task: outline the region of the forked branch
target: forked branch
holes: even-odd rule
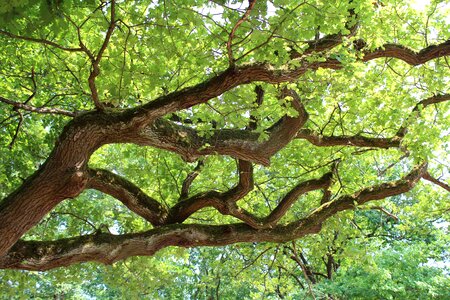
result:
[[[63,239],[55,241],[18,241],[9,252],[0,258],[0,268],[5,269],[46,270],[53,268],[70,265],[82,262],[93,261],[109,264],[133,256],[151,256],[161,249],[170,246],[189,247],[226,245],[241,242],[282,242],[291,241],[319,231],[324,221],[340,211],[350,209],[373,200],[378,200],[403,193],[411,190],[426,171],[426,163],[412,169],[412,172],[401,179],[364,189],[352,195],[347,195],[322,205],[304,218],[286,225],[278,225],[272,228],[258,230],[244,224],[214,225],[184,224],[166,226],[139,233],[116,235],[105,233]]]
[[[100,74],[100,69],[99,65],[103,55],[107,47],[111,37],[116,25],[115,14],[116,16],[115,5],[116,5],[115,0],[111,0],[110,5],[111,3],[110,11],[111,9],[110,18],[110,24],[106,33],[105,38],[102,45],[97,54],[94,61],[92,63],[92,69],[90,75],[88,79],[88,83],[90,88],[93,101],[95,105],[98,110],[103,110],[104,106],[101,102],[99,98],[97,88],[95,82],[96,77]]]
[[[294,117],[284,116],[270,128],[266,129],[267,139],[261,141],[259,133],[253,132],[247,130],[229,129],[215,130],[210,137],[201,136],[195,129],[185,126],[163,119],[159,119],[149,126],[142,129],[132,140],[135,143],[143,145],[149,145],[179,153],[186,161],[194,161],[199,157],[204,155],[217,154],[227,155],[244,160],[259,163],[263,165],[268,165],[272,156],[290,142],[296,135],[299,129],[304,125],[308,118],[308,115],[299,97],[295,91],[286,89],[283,93],[282,97],[292,96],[291,105],[299,115]]]

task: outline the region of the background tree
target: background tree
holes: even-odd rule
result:
[[[354,214],[341,212],[347,210],[368,211],[394,218],[398,209],[409,221],[417,211],[434,216],[428,227],[447,220],[448,204],[448,90],[450,42],[447,3],[436,1],[418,11],[398,1],[304,1],[252,2],[244,3],[199,1],[149,2],[65,1],[15,1],[3,6],[0,34],[2,53],[0,92],[2,145],[0,223],[0,267],[6,269],[45,270],[90,261],[111,263],[133,256],[149,256],[166,247],[220,246],[240,242],[289,242],[316,233],[332,233],[322,258],[343,250],[332,243],[334,236],[349,235],[328,228],[328,222],[346,223]],[[335,258],[325,273],[310,262],[309,256],[288,243],[284,246],[271,246],[302,268],[311,295],[319,273],[330,279],[340,264]]]

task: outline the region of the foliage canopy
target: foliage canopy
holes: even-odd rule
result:
[[[41,271],[71,265],[46,273],[29,273],[28,287],[22,286],[23,273],[7,270],[0,274],[0,288],[10,291],[19,286],[25,295],[36,295],[32,282],[50,289],[56,277],[69,276],[72,285],[58,285],[62,294],[76,296],[75,282],[81,282],[84,291],[77,296],[118,297],[124,293],[117,278],[128,270],[138,296],[178,298],[191,286],[191,297],[219,297],[219,292],[230,297],[297,297],[304,295],[381,298],[398,296],[446,297],[445,272],[429,263],[446,261],[449,191],[450,39],[450,6],[448,1],[434,1],[419,9],[407,1],[321,1],[232,1],[174,0],[169,1],[17,0],[0,3],[0,199],[0,268]],[[76,265],[81,262],[116,263],[101,277],[98,264]],[[267,274],[257,285],[248,270],[250,266]],[[201,246],[221,246],[245,242],[237,247],[195,248]],[[182,273],[177,286],[170,285],[173,275]],[[82,277],[97,274],[96,281],[85,282]],[[233,288],[220,286],[226,281],[234,281]],[[395,265],[395,270],[387,274],[386,269]],[[97,290],[103,284],[111,288]]]

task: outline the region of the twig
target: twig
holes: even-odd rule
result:
[[[236,31],[241,24],[246,21],[250,14],[253,8],[256,3],[256,0],[249,0],[249,5],[245,13],[244,14],[238,21],[234,26],[229,35],[229,37],[227,43],[227,50],[230,67],[235,65],[235,59],[233,58],[232,47],[232,41],[234,37]]]
[[[255,259],[254,259],[249,263],[245,266],[238,272],[234,275],[235,278],[239,275],[246,269],[253,265],[258,259],[268,251],[272,249],[274,247],[269,247],[261,252],[261,253],[257,255]]]
[[[22,40],[29,41],[42,44],[51,46],[65,51],[74,52],[81,52],[84,50],[80,47],[81,48],[73,48],[62,46],[54,42],[44,39],[29,37],[17,35],[3,30],[0,30],[0,34],[16,39]]]
[[[33,88],[32,93],[27,99],[24,103],[25,104],[26,104],[36,95],[37,87],[36,81],[35,79],[35,75],[34,66],[31,71],[31,79],[33,84]]]
[[[11,150],[13,147],[19,133],[21,126],[23,122],[23,116],[21,112],[19,110],[15,109],[17,112],[19,116],[19,121],[17,126],[16,129],[15,133],[9,145],[8,146],[9,149]]]
[[[397,222],[399,222],[399,218],[395,215],[388,211],[384,208],[380,206],[372,206],[367,209],[375,210],[378,210],[385,214],[389,217]]]
[[[53,212],[49,215],[53,216],[58,214],[61,215],[68,215],[73,217],[79,220],[83,221],[94,229],[94,231],[96,231],[100,228],[98,228],[91,222],[87,219],[81,217],[73,213],[69,212]]]
[[[74,112],[69,111],[57,108],[39,107],[37,107],[22,103],[13,101],[2,97],[0,95],[0,102],[2,102],[11,105],[16,109],[20,109],[28,111],[33,112],[44,114],[56,114],[63,115],[71,117],[75,117],[77,114]]]
[[[88,83],[91,91],[93,101],[95,105],[98,110],[104,110],[104,105],[100,102],[97,89],[95,82],[96,77],[100,74],[99,64],[103,55],[103,54],[107,47],[113,32],[116,24],[115,17],[115,0],[111,0],[111,16],[110,25],[106,33],[105,39],[101,47],[98,52],[96,57],[92,64],[92,70],[88,79]]]

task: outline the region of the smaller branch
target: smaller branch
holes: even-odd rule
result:
[[[256,87],[255,85],[255,90],[256,96],[255,103],[258,108],[262,105],[265,93],[263,87],[262,89],[261,85],[257,85]],[[247,127],[247,129],[251,131],[256,129],[257,127],[257,118],[251,114],[249,124]]]
[[[233,58],[232,47],[232,41],[234,37],[236,31],[241,24],[246,21],[256,3],[256,0],[249,0],[249,5],[245,13],[244,14],[238,21],[234,26],[231,31],[227,42],[227,48],[228,58],[230,66],[234,66],[235,64],[235,59]]]
[[[256,263],[259,258],[267,252],[273,248],[274,247],[268,247],[268,248],[264,250],[260,253],[251,261],[247,264],[233,276],[236,278],[245,270],[250,267],[255,263]]]
[[[404,149],[404,154],[396,161],[395,161],[389,165],[385,168],[381,170],[378,171],[378,176],[384,176],[387,172],[387,171],[393,167],[397,164],[399,163],[404,159],[408,157],[409,157],[410,153],[407,149]]]
[[[91,91],[93,101],[95,105],[98,110],[104,110],[104,105],[100,102],[97,89],[95,82],[96,77],[100,74],[99,64],[102,58],[103,54],[107,47],[111,37],[116,25],[115,14],[115,0],[111,0],[111,16],[110,25],[108,29],[103,43],[101,47],[98,52],[96,57],[92,64],[92,70],[88,79],[88,83]]]
[[[19,116],[19,121],[15,131],[15,133],[8,147],[10,150],[12,149],[18,136],[21,126],[23,122],[23,116],[21,112],[19,110],[15,109],[17,112]]]
[[[202,169],[204,165],[204,161],[200,159],[193,171],[188,174],[183,183],[182,186],[180,197],[180,200],[184,199],[188,197],[190,187],[192,183],[199,174]]]
[[[294,59],[306,56],[314,53],[318,53],[326,51],[332,49],[337,46],[341,44],[344,40],[344,38],[349,38],[354,36],[357,32],[359,26],[357,22],[350,27],[350,23],[353,21],[352,17],[356,15],[353,9],[349,10],[350,17],[347,21],[345,27],[349,30],[349,34],[344,34],[340,33],[327,35],[321,38],[318,38],[314,40],[307,42],[308,46],[302,53],[296,51],[292,51],[290,55],[291,59]]]
[[[441,187],[449,192],[450,192],[450,185],[447,184],[433,177],[427,172],[426,172],[423,177],[424,179],[433,183]]]
[[[332,194],[330,190],[328,188],[324,188],[323,190],[323,194],[322,198],[320,202],[321,205],[330,201],[331,199]]]
[[[238,58],[234,61],[238,61],[249,55],[251,53],[263,47],[269,43],[275,35],[278,30],[283,26],[283,24],[287,19],[289,15],[290,15],[300,7],[307,3],[306,1],[303,1],[286,13],[281,20],[277,25],[271,32],[267,39],[261,43],[255,46],[251,49],[244,53]],[[250,33],[249,36],[251,35]]]
[[[438,95],[434,95],[428,98],[423,100],[416,104],[411,113],[411,115],[413,115],[417,113],[419,113],[420,108],[425,108],[430,105],[439,103],[444,102],[450,100],[450,94],[440,94]],[[401,126],[397,132],[396,136],[400,137],[398,138],[402,138],[406,135],[407,131],[407,127],[406,124],[405,124]]]
[[[395,222],[399,222],[399,218],[395,215],[388,211],[384,208],[380,206],[372,206],[367,208],[367,209],[376,210],[378,210],[385,214],[390,218],[394,220]]]
[[[0,95],[0,102],[2,102],[11,105],[16,109],[21,109],[27,111],[39,113],[44,114],[56,114],[63,115],[71,117],[76,117],[77,113],[57,108],[39,107],[37,107],[22,103],[13,101],[2,97]]]
[[[26,104],[36,95],[37,87],[36,81],[35,79],[35,75],[34,66],[31,71],[31,78],[33,86],[32,92],[31,94],[24,103],[25,104]]]
[[[323,222],[331,216],[341,211],[352,209],[369,201],[378,200],[397,195],[410,191],[424,175],[427,169],[427,163],[423,163],[415,167],[409,174],[398,180],[384,183],[363,189],[351,195],[345,195],[321,205],[306,217],[289,225],[295,227],[303,223],[311,226],[315,226],[320,229]]]
[[[407,127],[404,123],[393,137],[387,138],[368,137],[360,135],[355,135],[351,136],[347,135],[337,136],[324,136],[319,133],[309,129],[300,129],[295,138],[304,139],[317,146],[327,147],[328,146],[352,146],[359,147],[380,148],[384,149],[393,148],[399,148],[402,140],[407,132]],[[438,94],[440,95],[435,95],[421,101],[414,107],[411,114],[419,112],[420,107],[424,108],[432,104],[436,104],[450,100],[450,94]],[[402,159],[408,156],[406,152]]]
[[[81,48],[73,48],[62,46],[54,42],[44,39],[22,36],[13,34],[9,32],[2,30],[0,30],[0,34],[11,38],[28,41],[51,46],[65,51],[72,52],[81,52],[84,50]]]
[[[98,53],[96,58],[95,63],[97,66],[101,59],[103,54],[107,47],[111,37],[116,25],[115,14],[115,0],[111,0],[111,7],[110,18],[111,18],[109,27],[106,34],[105,39]]]
[[[279,266],[279,268],[284,270],[287,274],[294,278],[294,279],[302,289],[305,289],[305,287],[303,283],[301,281],[295,274],[290,271],[285,267],[283,266]]]
[[[323,189],[323,194],[322,198],[320,202],[321,205],[330,201],[331,199],[332,194],[330,190],[330,187],[332,183],[333,177],[336,177],[340,184],[340,178],[338,170],[339,163],[342,161],[339,159],[338,159],[332,162],[331,176],[331,179],[328,185],[326,185]]]
[[[271,228],[275,226],[278,222],[286,213],[289,209],[294,203],[301,195],[314,190],[321,189],[326,189],[330,186],[332,179],[332,172],[324,174],[320,179],[314,179],[303,182],[297,185],[285,195],[276,208],[265,218],[263,222],[264,224],[263,228]]]
[[[315,278],[310,269],[309,265],[306,264],[300,260],[296,250],[295,244],[296,243],[292,242],[293,247],[289,249],[293,252],[293,255],[289,257],[298,264],[302,270],[303,273],[308,285],[309,291],[309,292],[314,300],[316,299],[312,289],[312,284],[315,284],[316,282]]]
[[[73,217],[84,222],[94,229],[94,232],[97,232],[98,230],[98,229],[92,222],[85,218],[83,218],[79,216],[76,214],[69,212],[52,212],[51,211],[50,216],[59,215],[68,215]]]

